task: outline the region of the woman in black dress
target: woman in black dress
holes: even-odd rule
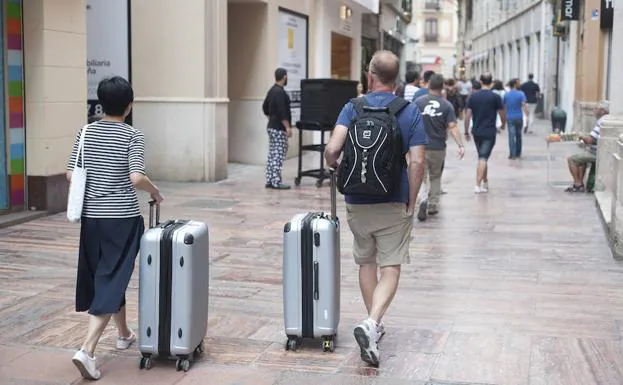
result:
[[[126,323],[125,293],[131,277],[144,228],[144,221],[141,215],[136,192],[137,188],[148,192],[157,203],[163,199],[158,189],[145,174],[144,154],[145,150],[144,136],[140,131],[124,123],[132,108],[133,92],[131,85],[124,78],[114,77],[102,81],[98,87],[97,95],[105,114],[101,119],[85,127],[84,155],[79,158],[77,164],[84,165],[87,170],[87,181],[81,223],[76,290],[76,312],[89,312],[89,326],[86,338],[81,348],[74,356],[72,360],[85,379],[96,380],[101,376],[94,355],[95,347],[112,316],[119,332],[116,343],[117,349],[128,349],[137,338]],[[67,177],[70,182],[78,151],[81,130],[76,139],[67,170]]]

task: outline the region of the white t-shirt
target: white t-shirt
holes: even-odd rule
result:
[[[470,94],[472,90],[472,83],[469,81],[459,81],[459,91],[460,95],[466,96]]]
[[[419,88],[411,84],[408,84],[405,86],[404,99],[410,102],[413,101],[413,98],[415,94],[419,89]]]

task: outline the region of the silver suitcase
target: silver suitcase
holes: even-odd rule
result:
[[[335,173],[331,169],[331,213],[319,212],[310,212],[296,215],[284,226],[283,263],[283,298],[285,331],[287,336],[286,350],[296,350],[304,338],[321,338],[323,342],[323,350],[333,352],[340,316],[340,227],[336,212],[336,182]]]
[[[151,369],[152,357],[177,358],[176,369],[188,371],[192,359],[203,352],[208,320],[209,268],[209,233],[206,223],[189,220],[170,220],[159,224],[160,208],[150,201],[149,228],[141,238],[139,276],[139,349],[142,355],[139,368]],[[154,205],[156,213],[154,222]]]

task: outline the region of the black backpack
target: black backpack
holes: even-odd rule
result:
[[[406,164],[401,131],[396,118],[397,114],[409,104],[405,99],[398,97],[384,107],[371,107],[363,96],[352,100],[356,114],[349,127],[348,134],[345,142],[342,161],[339,166],[338,179],[338,190],[345,195],[368,196],[390,196],[400,187],[403,168]]]

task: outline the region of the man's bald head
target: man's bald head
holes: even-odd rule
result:
[[[383,50],[381,51],[377,51],[373,56],[370,62],[369,69],[370,73],[382,84],[386,86],[393,86],[398,76],[400,63],[398,57],[390,51]]]

